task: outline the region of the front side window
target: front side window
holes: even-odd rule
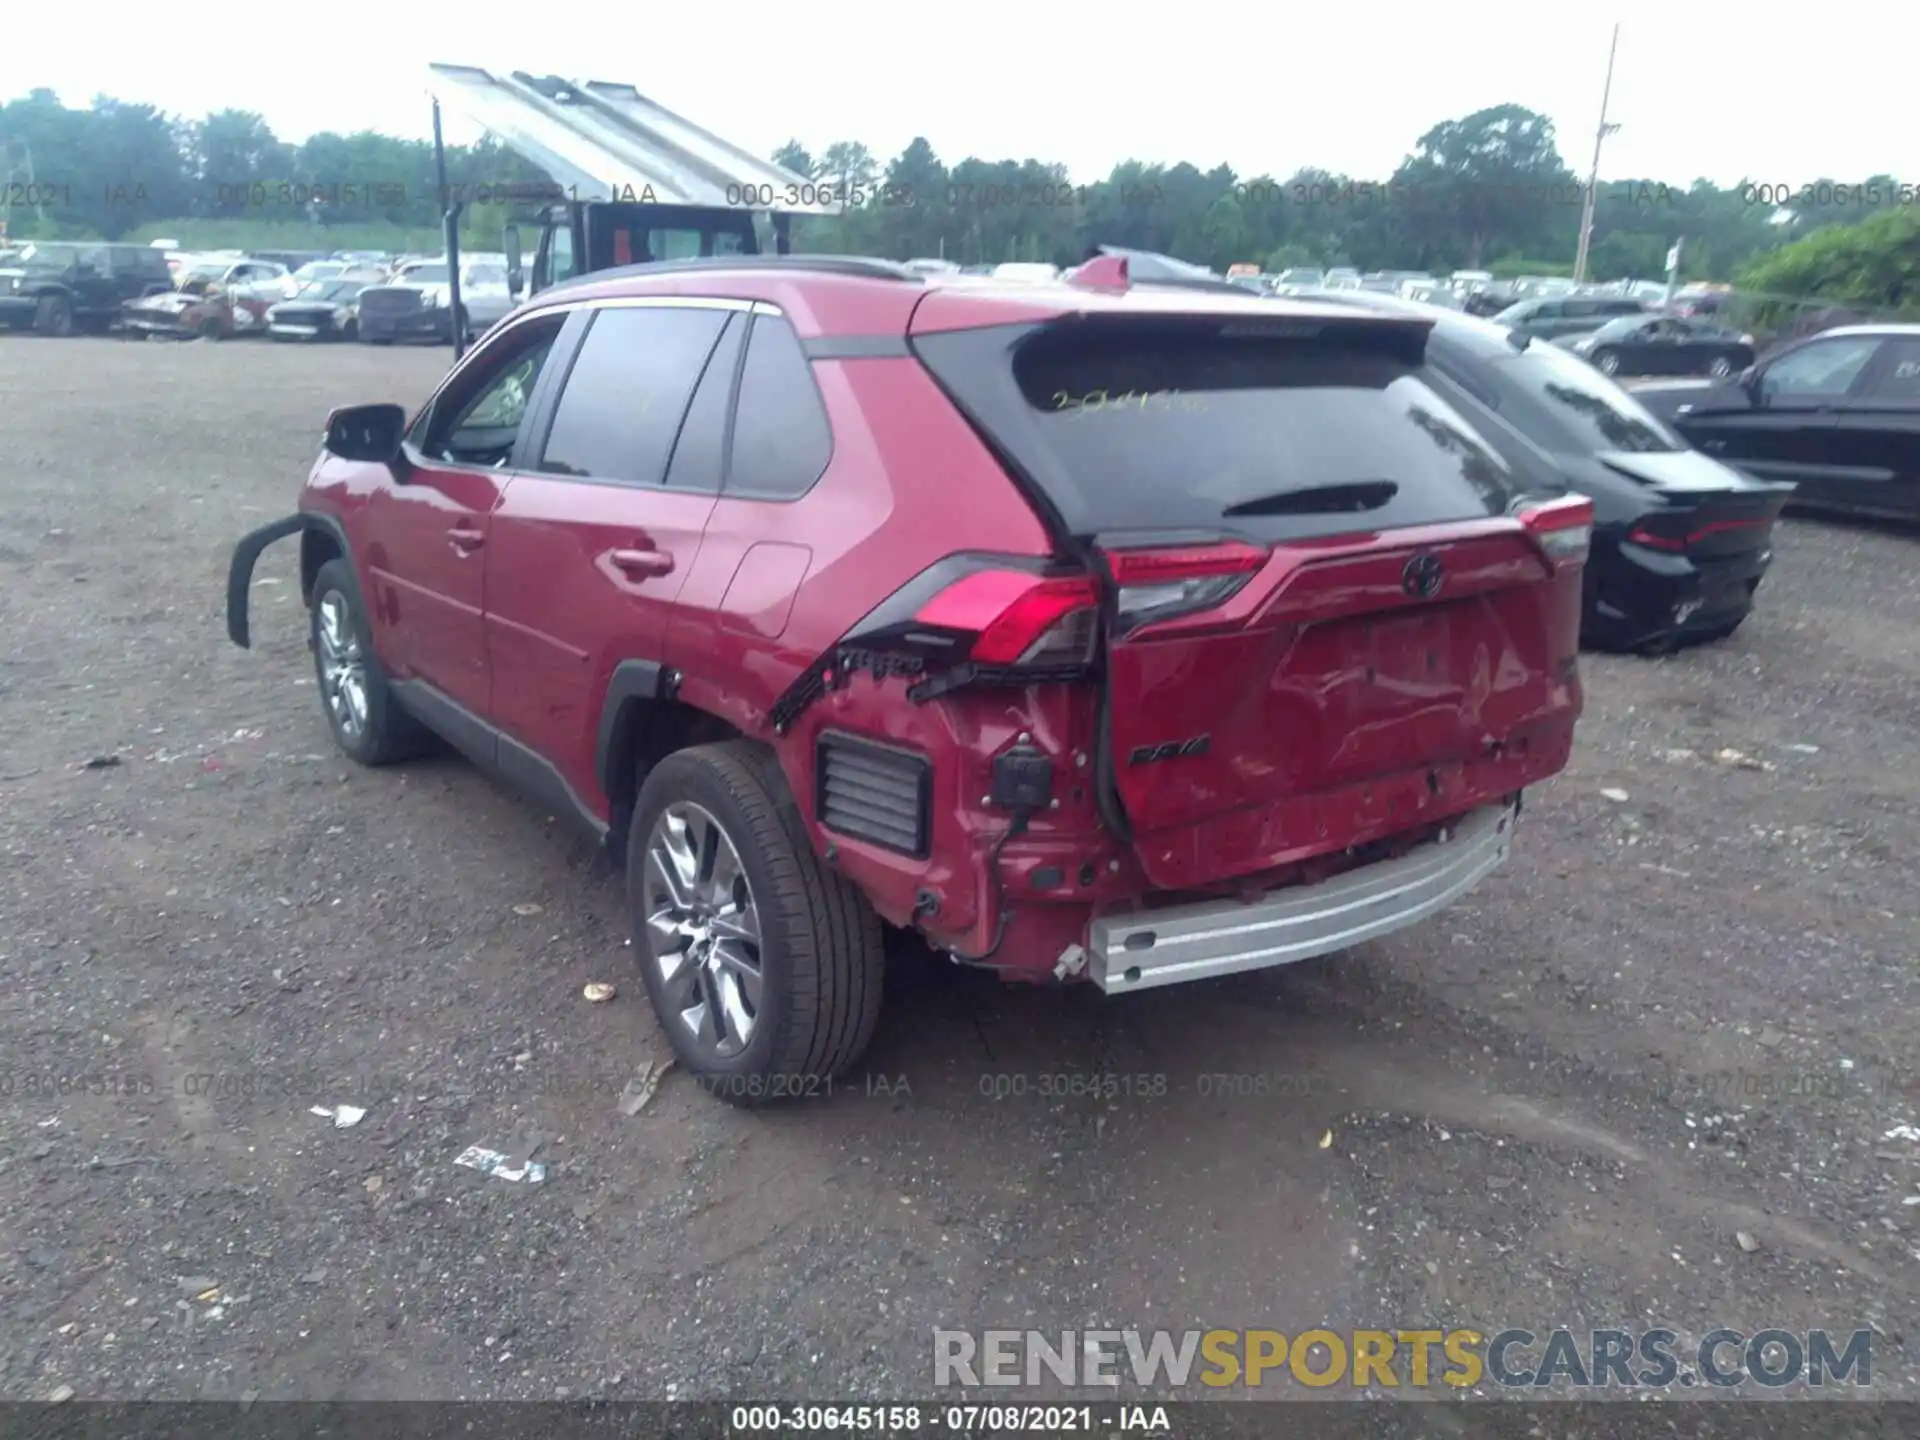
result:
[[[565,321],[565,315],[552,315],[520,325],[487,346],[417,421],[410,439],[428,458],[485,468],[504,468],[509,462],[540,374]]]

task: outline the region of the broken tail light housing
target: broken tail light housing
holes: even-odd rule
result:
[[[978,666],[1007,667],[1083,664],[1090,660],[1097,633],[1097,596],[1090,576],[1043,577],[1027,571],[987,569],[968,574],[921,605],[914,617],[916,624],[944,631],[967,633],[973,637],[964,654],[967,661]]]
[[[1585,562],[1590,551],[1594,513],[1593,503],[1588,497],[1575,495],[1543,501],[1522,502],[1513,512],[1558,569],[1577,567]]]
[[[1223,542],[1210,545],[1105,551],[1117,593],[1115,629],[1116,638],[1153,623],[1215,608],[1236,594],[1269,559],[1269,549],[1241,542]]]

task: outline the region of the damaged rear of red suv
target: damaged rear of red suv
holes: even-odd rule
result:
[[[1523,788],[1565,765],[1582,699],[1577,669],[1579,587],[1592,516],[1585,499],[1528,499],[1549,481],[1517,470],[1423,379],[1424,322],[1352,323],[1347,315],[1126,285],[1124,263],[1044,297],[940,289],[915,309],[908,343],[981,443],[981,483],[1015,486],[1047,527],[1050,553],[947,557],[878,605],[789,694],[776,726],[814,734],[813,809],[828,837],[885,838],[897,815],[917,817],[889,846],[929,857],[915,873],[911,920],[956,958],[1020,979],[1085,977],[1113,993],[1316,957],[1411,924],[1462,894],[1504,858]],[[859,878],[893,918],[906,907],[905,868],[892,861]],[[815,676],[841,687],[831,707],[810,706]]]
[[[592,679],[592,700],[552,738],[536,738],[540,673],[507,673],[535,631],[629,603],[611,580],[602,601],[550,563],[513,575],[516,488],[535,484],[546,535],[565,532],[573,499],[541,457],[593,340],[593,330],[537,376],[497,503],[483,604],[523,607],[536,586],[569,591],[554,617],[488,616],[494,715],[453,708],[367,623],[371,678],[406,712],[507,774],[575,805],[624,858],[645,982],[677,1054],[714,1092],[739,1101],[794,1093],[855,1063],[874,1029],[883,963],[879,918],[921,932],[940,952],[1022,982],[1085,979],[1118,994],[1324,955],[1413,924],[1463,894],[1506,857],[1523,789],[1565,765],[1582,700],[1576,652],[1591,507],[1491,442],[1427,380],[1423,319],[1128,283],[1124,260],[1097,260],[1060,286],[926,280],[892,266],[793,258],[640,267],[549,291],[498,328],[478,355],[544,313],[635,305],[737,305],[753,336],[730,350],[726,320],[705,365],[672,400],[684,449],[700,415],[724,418],[716,493],[681,579],[651,593],[652,641],[633,625],[585,624],[565,642]],[[636,554],[654,495],[581,481],[579,550],[610,578]],[[789,425],[795,452],[818,419],[827,459],[803,493],[772,500],[735,477],[760,425]],[[762,323],[788,329],[797,381],[777,408],[752,391]],[[323,457],[304,505],[323,512],[366,492],[366,466],[331,486]],[[331,527],[368,584],[352,518]]]

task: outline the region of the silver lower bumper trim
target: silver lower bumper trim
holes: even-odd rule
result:
[[[1514,807],[1493,806],[1467,813],[1436,838],[1397,858],[1368,865],[1316,884],[1282,889],[1252,903],[1227,899],[1098,918],[1091,923],[1087,948],[1089,975],[1107,993],[1122,993],[1286,964],[1332,953],[1415,924],[1450,904],[1506,859],[1516,816]]]

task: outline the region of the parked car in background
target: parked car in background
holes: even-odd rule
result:
[[[633,955],[675,1055],[709,1092],[743,1104],[808,1092],[858,1061],[880,1013],[884,920],[914,929],[956,961],[1028,983],[1086,981],[1121,994],[1327,955],[1420,922],[1474,887],[1508,855],[1523,792],[1565,767],[1583,700],[1577,657],[1579,594],[1592,505],[1535,495],[1430,374],[1425,324],[1337,307],[1130,283],[1126,258],[1102,254],[1063,285],[977,285],[837,255],[742,257],[615,270],[543,291],[470,351],[414,417],[391,403],[336,410],[294,515],[243,538],[229,564],[229,633],[247,645],[252,570],[264,546],[298,532],[320,699],[341,750],[366,765],[402,760],[436,732],[602,839],[626,867]]]
[[[455,321],[448,265],[444,258],[403,262],[388,280],[359,292],[358,331],[361,342],[379,345],[402,341],[430,340],[439,343],[452,343]],[[517,302],[509,290],[505,255],[461,256],[459,319],[464,333],[470,337],[482,334],[512,310]]]
[[[1748,616],[1771,561],[1774,524],[1794,487],[1749,477],[1693,449],[1625,391],[1558,346],[1534,341],[1497,323],[1428,309],[1434,327],[1428,354],[1435,371],[1463,392],[1459,401],[1549,460],[1563,489],[1591,497],[1595,507],[1592,547],[1584,574],[1582,643],[1595,649],[1664,651],[1686,643],[1724,639]],[[1385,298],[1343,296],[1348,302],[1392,306]]]
[[[1634,394],[1699,450],[1753,475],[1795,483],[1795,506],[1907,519],[1920,518],[1920,325],[1868,325],[1831,330],[1775,352],[1741,375],[1707,386],[1650,386]]]
[[[1536,339],[1550,340],[1589,333],[1618,318],[1645,315],[1647,310],[1641,303],[1628,297],[1555,295],[1521,300],[1496,313],[1492,318],[1499,323]]]
[[[45,336],[64,337],[79,331],[104,334],[117,322],[127,301],[168,290],[171,278],[163,252],[141,245],[29,241],[9,250],[0,264],[0,324],[15,330],[30,328]]]
[[[332,279],[340,276],[353,267],[353,262],[339,259],[321,259],[307,262],[283,277],[268,283],[277,290],[282,299],[290,299],[305,287],[317,281]]]
[[[1612,321],[1592,333],[1572,339],[1566,346],[1605,375],[1650,376],[1706,375],[1721,378],[1738,373],[1755,362],[1754,337],[1712,322],[1675,316],[1641,314]]]
[[[363,290],[380,283],[378,275],[358,278],[340,277],[310,281],[291,298],[274,305],[266,314],[267,333],[275,340],[296,341],[355,340],[358,336],[358,299]]]
[[[279,262],[248,259],[236,260],[199,261],[180,274],[175,291],[155,294],[126,306],[122,313],[123,324],[131,332],[150,337],[194,337],[218,340],[246,334],[264,334],[266,313],[281,296],[275,285],[288,272]]]
[[[1298,290],[1318,289],[1324,285],[1325,277],[1320,269],[1308,267],[1291,267],[1280,272],[1275,283],[1278,293],[1291,293]]]

